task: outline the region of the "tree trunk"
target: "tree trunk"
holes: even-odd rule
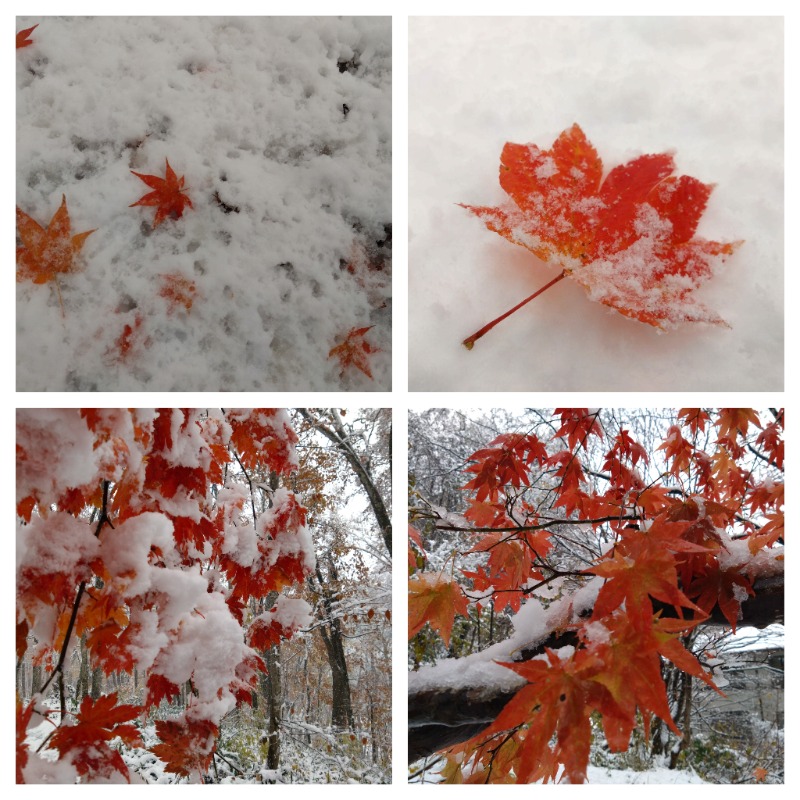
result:
[[[78,681],[76,687],[76,704],[80,704],[83,698],[88,694],[89,686],[89,660],[88,649],[86,643],[86,634],[80,636],[80,664]]]
[[[332,676],[332,700],[331,723],[334,728],[353,730],[354,726],[348,670],[345,655],[340,621],[333,612],[333,603],[336,599],[329,589],[330,583],[338,583],[338,575],[333,561],[329,559],[329,584],[325,582],[318,565],[316,569],[316,575],[322,597],[325,614],[324,624],[319,628],[327,654]]]
[[[42,669],[41,665],[35,665],[32,666],[31,687],[31,696],[40,692],[43,684],[42,673]]]
[[[267,768],[271,770],[279,770],[281,749],[280,731],[282,694],[280,645],[269,648],[264,654],[268,672],[265,676],[266,699],[266,706],[268,726],[267,733],[268,743]]]
[[[27,674],[25,657],[17,661],[16,670],[17,693],[19,698],[23,700],[27,700],[28,696],[26,690],[26,680]]]
[[[319,628],[326,649],[331,670],[332,680],[332,700],[331,723],[333,728],[353,730],[354,726],[349,679],[340,626],[338,620],[333,620]]]
[[[103,672],[101,666],[92,670],[91,677],[91,685],[90,694],[93,700],[97,700],[102,694]]]

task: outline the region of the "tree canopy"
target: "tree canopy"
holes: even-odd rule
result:
[[[682,749],[684,721],[666,683],[669,669],[716,689],[712,656],[694,642],[699,627],[783,621],[783,410],[697,409],[630,411],[566,408],[520,412],[514,428],[503,430],[499,414],[489,421],[494,430],[473,450],[480,424],[433,409],[426,420],[411,420],[409,568],[409,757],[441,753],[440,780],[472,783],[554,781],[585,782],[592,740],[601,736],[612,753],[627,750],[635,729],[664,738],[669,731]],[[438,462],[425,426],[436,422],[444,429]],[[459,440],[473,442],[465,452]]]

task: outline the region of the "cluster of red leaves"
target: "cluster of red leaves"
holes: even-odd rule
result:
[[[500,183],[510,200],[500,207],[462,206],[480,218],[492,231],[562,269],[560,277],[573,277],[594,299],[633,319],[661,328],[671,328],[684,322],[726,323],[695,300],[692,293],[713,274],[714,262],[732,254],[740,242],[721,243],[694,237],[713,187],[689,176],[674,177],[675,164],[671,154],[644,155],[613,168],[603,180],[603,162],[577,123],[560,135],[548,151],[533,145],[506,143],[501,154]],[[468,348],[495,324],[491,323],[464,343]]]
[[[464,516],[475,525],[476,542],[469,552],[487,552],[486,564],[457,578],[435,573],[414,574],[409,582],[409,637],[428,624],[449,643],[456,615],[468,615],[470,594],[479,594],[478,607],[490,597],[496,609],[508,606],[516,612],[531,582],[546,582],[553,569],[547,558],[559,529],[539,519],[519,494],[531,484],[532,469],[548,474],[555,506],[592,527],[609,526],[617,544],[584,572],[604,579],[589,618],[574,618],[569,626],[579,644],[566,654],[552,651],[530,661],[503,665],[528,680],[489,728],[450,751],[443,776],[451,782],[554,781],[562,766],[569,782],[584,782],[591,738],[591,714],[600,713],[607,742],[613,751],[626,750],[639,713],[648,733],[652,714],[661,718],[678,735],[679,731],[670,713],[662,671],[662,658],[713,687],[710,678],[680,638],[718,608],[735,631],[743,599],[754,594],[749,566],[728,553],[721,532],[735,523],[744,527],[751,553],[774,546],[783,535],[783,480],[756,483],[743,460],[755,444],[762,459],[780,471],[783,465],[783,410],[774,411],[774,421],[764,424],[751,409],[681,409],[660,446],[671,481],[682,483],[691,475],[702,494],[676,494],[660,484],[645,485],[637,470],[653,457],[622,428],[609,444],[604,463],[604,492],[591,487],[581,463],[584,450],[605,438],[597,413],[584,409],[555,409],[561,423],[547,449],[533,434],[507,434],[473,455],[466,471],[474,477],[463,487],[477,494]],[[752,426],[761,429],[753,444]],[[410,527],[409,538],[416,540],[419,534]],[[514,519],[508,515],[509,503],[514,504]],[[549,454],[562,442],[566,449]]]
[[[53,283],[57,289],[62,307],[58,276],[75,272],[78,267],[76,260],[87,238],[95,229],[78,234],[72,234],[66,199],[62,194],[62,202],[46,229],[17,206],[16,212],[17,230],[21,245],[17,249],[17,281],[29,280],[37,284]],[[166,179],[155,176],[133,173],[154,189],[131,206],[153,206],[157,208],[153,228],[157,227],[166,217],[180,218],[186,205],[192,207],[191,201],[184,193],[184,177],[179,179],[166,161]],[[168,301],[170,314],[180,305],[189,312],[197,294],[194,283],[180,274],[172,273],[161,276],[160,295]],[[114,354],[124,361],[132,351],[132,341],[142,319],[138,314],[133,325],[127,324],[115,343]],[[17,46],[21,47],[32,42],[20,43],[20,36],[30,33],[32,28],[17,35]]]
[[[234,411],[229,414],[229,421],[232,428],[231,441],[236,448],[243,465],[247,469],[252,469],[266,452],[276,472],[282,475],[289,474],[295,466],[290,457],[293,448],[297,441],[297,435],[286,422],[277,420],[277,409],[259,409],[257,413],[252,413],[241,416]]]
[[[248,629],[247,639],[249,646],[258,651],[265,651],[271,647],[276,646],[282,641],[287,641],[291,639],[296,629],[292,627],[286,627],[278,619],[272,619],[268,622],[261,618],[257,618]],[[276,607],[272,607],[271,613],[276,612]],[[374,611],[370,610],[370,618],[374,615]]]
[[[157,409],[155,414],[122,409],[84,409],[75,412],[74,428],[83,422],[93,441],[99,479],[88,485],[64,486],[57,495],[38,489],[18,498],[18,511],[29,523],[57,512],[72,514],[75,526],[87,526],[87,507],[102,507],[102,480],[112,481],[107,510],[114,527],[145,512],[154,511],[171,519],[176,551],[187,567],[213,562],[230,584],[226,600],[233,616],[240,622],[251,592],[260,597],[307,577],[309,568],[301,547],[285,538],[295,536],[305,523],[305,510],[288,491],[263,526],[262,557],[250,567],[241,565],[223,551],[224,515],[204,500],[213,496],[212,487],[223,483],[223,469],[237,458],[252,469],[289,473],[297,438],[285,414],[275,409],[229,410],[225,419],[206,418],[189,409]],[[135,669],[142,628],[132,620],[132,610],[158,609],[158,592],[129,596],[118,582],[118,589],[101,557],[63,558],[65,566],[28,564],[18,575],[17,655],[22,659],[33,644],[30,634],[43,607],[54,617],[52,641],[42,641],[42,629],[36,629],[39,641],[35,655],[37,663],[52,664],[70,630],[73,640],[84,635],[92,664],[107,674]],[[145,677],[145,700],[142,707],[118,706],[116,695],[84,701],[74,723],[63,722],[47,743],[62,758],[69,757],[87,781],[118,771],[127,777],[127,768],[108,742],[116,736],[129,745],[138,741],[135,726],[121,724],[179,694],[181,688],[158,672],[158,661]],[[196,719],[179,723],[164,723],[158,732],[163,743],[153,750],[177,774],[207,767],[215,745],[216,727],[208,720]],[[28,433],[18,430],[17,462],[22,466],[57,457],[58,432],[53,430],[53,441],[45,440],[39,427]],[[262,660],[252,654],[239,665],[229,689],[238,702],[249,702],[258,671],[266,671]],[[25,735],[33,707],[18,710],[18,780],[28,757]],[[155,567],[164,567],[165,554],[154,545],[146,559]],[[182,464],[188,441],[199,457],[198,466]],[[183,517],[178,511],[194,499],[201,513]],[[247,452],[239,456],[236,443],[243,443]],[[272,639],[289,631],[269,631]],[[142,450],[131,454],[132,441]]]

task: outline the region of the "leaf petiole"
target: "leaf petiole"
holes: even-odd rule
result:
[[[567,271],[563,270],[560,274],[528,297],[512,308],[483,327],[478,331],[463,341],[462,343],[467,350],[471,350],[477,340],[481,338],[499,323],[518,310],[562,279],[567,276]]]

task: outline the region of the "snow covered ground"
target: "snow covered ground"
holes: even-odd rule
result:
[[[66,195],[73,235],[96,228],[82,248],[79,272],[59,277],[57,285],[19,282],[17,292],[17,390],[105,390],[389,390],[391,386],[391,18],[120,17],[77,18],[18,17],[16,31],[36,25],[32,45],[17,50],[17,205],[45,227]],[[193,207],[153,228],[155,208],[128,207],[151,190],[130,171],[164,177],[166,160],[184,182]],[[369,327],[371,378],[351,365],[343,370],[329,353],[352,329]],[[170,301],[167,275],[186,289],[192,304]]]
[[[411,390],[770,390],[783,390],[783,23],[780,17],[628,17],[424,18],[409,19],[409,381]],[[504,142],[534,143],[547,150],[560,132],[577,122],[597,149],[606,170],[644,153],[674,152],[678,172],[716,185],[697,234],[709,239],[746,241],[697,295],[732,327],[690,325],[665,335],[589,300],[580,285],[564,280],[503,323],[467,352],[460,341],[555,277],[558,270],[490,231],[457,203],[495,206],[507,199],[496,177]]]

